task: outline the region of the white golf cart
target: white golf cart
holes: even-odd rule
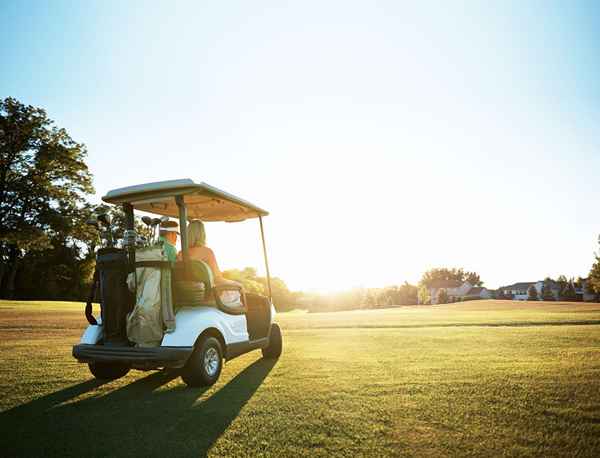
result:
[[[265,358],[278,358],[283,350],[280,327],[274,322],[275,310],[272,304],[270,279],[262,220],[267,212],[241,199],[206,184],[184,179],[137,185],[110,191],[102,198],[105,202],[122,206],[126,217],[126,229],[121,248],[115,248],[112,242],[97,252],[94,286],[86,308],[86,317],[89,323],[78,345],[73,346],[73,355],[79,362],[87,363],[93,375],[100,379],[115,379],[123,376],[131,369],[181,368],[181,376],[188,386],[206,386],[216,383],[224,361],[259,348]],[[244,292],[242,286],[235,282],[215,283],[210,267],[203,262],[190,259],[186,226],[190,220],[236,222],[258,217],[262,241],[269,297]],[[181,237],[182,259],[175,262],[168,259],[162,243],[157,240],[141,241],[135,230],[134,210],[160,215],[163,221],[169,218],[178,218]],[[97,284],[100,290],[101,317],[93,317],[91,304]],[[100,229],[99,220],[106,232],[110,231],[110,220],[102,215],[93,223]],[[147,217],[143,220],[155,228],[160,220]]]

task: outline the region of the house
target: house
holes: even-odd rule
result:
[[[537,292],[539,298],[541,301],[543,281],[539,281],[537,282],[519,282],[511,285],[505,286],[498,288],[498,292],[503,294],[505,297],[510,298],[514,300],[527,300],[529,296],[528,292],[530,287],[534,286]]]
[[[474,287],[469,281],[447,280],[437,280],[432,282],[428,289],[431,300],[431,304],[438,304],[438,296],[441,290],[445,290],[448,296],[450,302],[467,299],[488,299],[492,297],[490,291],[483,287]]]
[[[535,282],[521,282],[499,288],[497,292],[502,292],[505,297],[515,300],[528,300],[529,295],[528,292],[530,287],[534,286],[537,292],[538,300],[542,300],[542,289],[544,285],[544,281],[539,281]],[[595,300],[595,295],[587,291],[587,279],[582,279],[580,283],[575,285],[575,291],[577,296],[577,300],[586,302]],[[550,284],[550,288],[556,301],[560,299],[560,286],[557,282],[553,281]]]
[[[480,299],[488,299],[492,298],[492,292],[484,287],[472,287],[465,296],[461,298],[462,300],[469,299],[467,300]]]

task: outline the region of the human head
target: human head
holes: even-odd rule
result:
[[[163,237],[172,245],[176,245],[177,241],[177,235],[179,234],[178,229],[178,224],[174,221],[168,221],[161,223],[160,228],[159,235]]]
[[[206,235],[204,225],[202,221],[198,220],[194,220],[189,223],[187,230],[188,238],[188,245],[191,249],[191,247],[206,246]]]
[[[160,230],[160,235],[166,239],[171,245],[176,245],[177,241],[177,234],[176,232],[166,231]]]

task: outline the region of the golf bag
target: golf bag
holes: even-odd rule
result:
[[[98,251],[96,258],[96,267],[100,290],[101,313],[105,345],[127,345],[126,320],[127,314],[131,311],[133,304],[133,297],[127,287],[127,276],[130,271],[128,257],[125,250],[114,248],[103,248]]]
[[[136,274],[131,273],[128,278],[129,289],[136,292],[135,304],[126,321],[128,339],[138,347],[154,347],[160,345],[165,332],[173,332],[175,328],[175,318],[173,310],[173,305],[171,285],[171,265],[162,246],[140,248],[136,250]]]

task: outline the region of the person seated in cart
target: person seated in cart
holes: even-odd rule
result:
[[[202,261],[208,264],[212,272],[215,283],[219,283],[228,282],[223,277],[222,273],[219,268],[214,253],[210,248],[206,246],[206,234],[203,222],[199,220],[193,220],[188,225],[187,229],[189,253],[191,260]],[[182,259],[182,254],[180,251],[177,258]]]
[[[189,252],[191,260],[200,261],[206,263],[212,272],[215,285],[224,285],[228,284],[232,285],[241,286],[240,283],[224,278],[219,267],[214,253],[211,248],[206,246],[206,233],[204,223],[199,220],[193,220],[188,225],[187,231]],[[232,290],[230,291],[224,291],[221,295],[221,300],[230,305],[236,307],[242,307],[240,292]],[[182,254],[180,251],[177,258],[182,260]]]
[[[159,233],[159,241],[163,242],[164,251],[167,257],[170,262],[177,262],[177,248],[176,250],[177,236],[179,235],[179,231],[177,222],[173,221],[167,221],[161,223]]]

